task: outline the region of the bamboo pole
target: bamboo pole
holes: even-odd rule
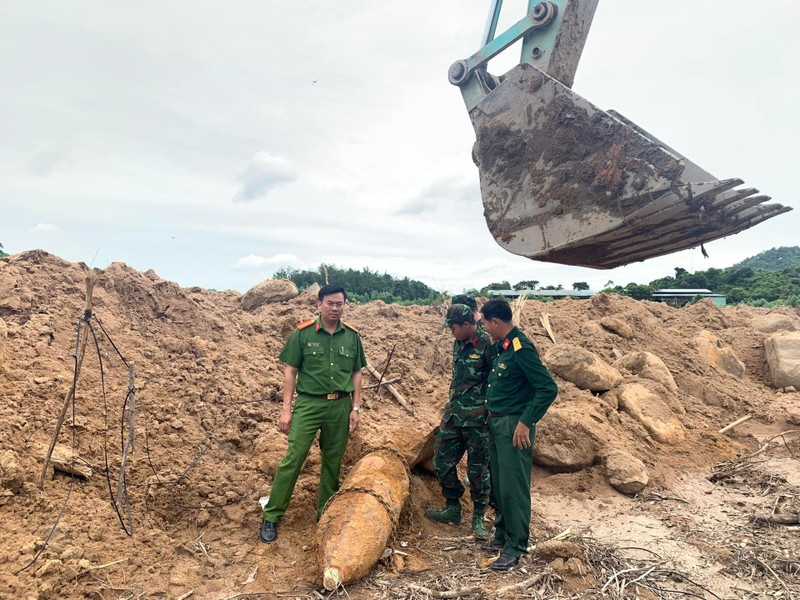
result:
[[[43,467],[38,484],[39,489],[43,489],[44,482],[50,462],[68,407],[73,399],[87,344],[88,334],[88,327],[83,325],[82,334],[79,339],[76,358],[77,360],[73,382],[65,397],[64,403],[61,412],[57,421],[55,430],[48,450],[46,454]],[[95,274],[91,272],[85,277],[86,289],[86,296],[83,315],[80,322],[82,324],[90,318],[92,313],[92,301],[93,289],[96,279]]]

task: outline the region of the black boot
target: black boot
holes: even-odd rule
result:
[[[269,521],[264,520],[262,523],[259,534],[259,538],[261,542],[269,544],[275,541],[277,537],[277,523]]]
[[[505,553],[501,553],[499,557],[490,565],[491,569],[496,570],[503,571],[508,570],[517,565],[519,561],[519,557],[509,554]]]

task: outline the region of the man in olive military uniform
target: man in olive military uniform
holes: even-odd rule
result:
[[[465,294],[459,294],[451,297],[451,305],[460,304],[467,305],[472,311],[475,322],[477,325],[479,330],[483,331],[481,320],[481,315],[477,307],[477,303],[475,299]]]
[[[341,320],[346,300],[346,291],[338,285],[325,285],[318,292],[318,317],[298,325],[291,335],[279,357],[285,364],[282,411],[278,423],[279,431],[288,432],[288,449],[276,472],[268,501],[263,510],[263,520],[259,535],[261,542],[270,543],[276,539],[278,522],[287,509],[296,481],[317,431],[320,431],[321,472],[316,515],[318,520],[327,501],[339,488],[340,467],[349,435],[358,427],[362,378],[361,369],[367,364],[359,333]],[[293,411],[291,406],[296,389],[297,395]]]
[[[498,505],[495,522],[495,536],[491,543],[492,548],[501,549],[501,553],[491,566],[496,570],[507,570],[516,565],[520,556],[526,554],[530,530],[531,505],[530,488],[535,425],[543,416],[558,394],[558,388],[552,376],[542,362],[534,345],[512,322],[512,309],[505,300],[494,299],[487,302],[481,309],[485,329],[496,344],[497,354],[487,384],[487,405],[490,437],[489,444],[490,460]]]
[[[453,304],[448,308],[444,323],[451,331],[454,337],[452,375],[449,396],[435,440],[434,453],[434,468],[446,502],[444,509],[426,509],[425,514],[435,521],[457,523],[461,522],[461,508],[460,499],[465,489],[458,476],[457,466],[466,451],[467,469],[473,507],[472,530],[477,539],[489,539],[484,523],[485,510],[489,498],[490,486],[488,459],[488,428],[486,422],[485,396],[487,381],[494,355],[494,350],[489,337],[485,332],[478,330],[471,307],[463,304]]]

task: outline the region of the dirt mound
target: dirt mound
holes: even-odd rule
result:
[[[101,361],[91,336],[76,390],[74,416],[70,408],[58,443],[75,451],[93,471],[90,479],[72,481],[59,471],[47,475],[43,492],[37,486],[44,455],[74,376],[77,322],[83,313],[86,265],[69,263],[40,250],[0,259],[0,597],[174,598],[191,592],[200,599],[269,591],[281,597],[313,597],[322,580],[315,563],[315,502],[319,468],[319,451],[313,447],[274,545],[258,544],[259,498],[267,493],[287,440],[277,429],[283,369],[276,356],[295,324],[313,315],[316,299],[308,294],[243,311],[241,293],[185,288],[117,262],[95,273],[93,328]],[[724,497],[740,528],[715,539],[705,494],[691,494],[692,486],[719,488],[704,479],[712,467],[756,449],[773,434],[792,429],[786,417],[798,414],[800,394],[780,394],[772,387],[762,333],[751,324],[766,309],[718,308],[705,301],[682,310],[605,294],[586,301],[526,302],[520,324],[544,354],[555,345],[543,330],[538,317],[547,312],[557,343],[579,347],[611,365],[630,353],[649,352],[663,362],[677,385],[676,391],[621,367],[623,385],[663,394],[658,408],[683,429],[684,440],[674,444],[661,442],[632,410],[622,410],[618,390],[594,393],[559,378],[560,397],[541,424],[536,449],[533,543],[541,542],[569,526],[602,535],[627,547],[618,528],[643,527],[651,536],[635,545],[680,544],[679,555],[696,564],[673,565],[673,569],[694,569],[692,579],[718,592],[799,585],[796,572],[759,570],[761,579],[749,586],[740,545],[751,508],[800,494],[800,468],[787,450],[799,451],[790,433],[775,439],[760,455],[780,463],[781,482],[764,466],[734,476],[734,485],[769,491],[753,498]],[[449,383],[451,335],[440,329],[443,307],[396,306],[377,302],[348,307],[345,319],[361,331],[368,360],[381,372],[394,349],[386,376],[414,408],[412,416],[385,391],[366,391],[362,424],[347,447],[345,470],[367,451],[387,446],[414,447],[437,424]],[[467,530],[432,523],[423,518],[424,507],[442,503],[438,485],[429,473],[413,472],[410,501],[388,556],[366,580],[347,589],[351,597],[381,597],[406,585],[458,587],[449,577],[468,572],[491,592],[525,576],[491,574]],[[110,498],[116,497],[129,375],[116,350],[136,369],[135,451],[128,459],[126,473],[134,535],[126,535]],[[621,451],[641,462],[650,483],[635,499],[621,494],[608,483],[604,459]],[[742,361],[745,375],[737,377],[702,357],[693,341],[707,331]],[[584,549],[584,558],[530,556],[560,572],[593,568],[592,553]],[[605,582],[602,571],[589,578],[571,577],[565,592],[593,594]],[[677,516],[662,499],[679,497],[688,504],[678,528],[664,524]],[[19,573],[43,545],[69,493],[69,503],[38,562]],[[715,432],[746,413],[755,417],[724,436]],[[798,544],[783,536],[777,546],[789,556],[800,555]],[[800,318],[788,308],[779,312],[800,329]],[[761,528],[761,541],[773,530]]]

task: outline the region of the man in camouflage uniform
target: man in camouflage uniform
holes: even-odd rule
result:
[[[488,539],[489,535],[484,524],[485,509],[489,498],[490,484],[488,457],[488,427],[486,421],[485,397],[487,381],[494,357],[494,348],[488,335],[477,328],[471,307],[460,303],[449,306],[445,319],[445,326],[449,327],[454,337],[452,376],[449,398],[435,439],[434,454],[434,468],[446,502],[444,509],[426,509],[425,514],[433,520],[441,522],[461,523],[461,508],[460,499],[465,489],[458,476],[457,467],[465,452],[467,453],[468,473],[473,510],[472,529],[474,536],[479,539]]]
[[[481,314],[478,310],[477,303],[475,299],[465,294],[459,294],[451,297],[451,305],[462,304],[467,306],[471,309],[476,324],[479,330],[483,330],[481,319]]]

